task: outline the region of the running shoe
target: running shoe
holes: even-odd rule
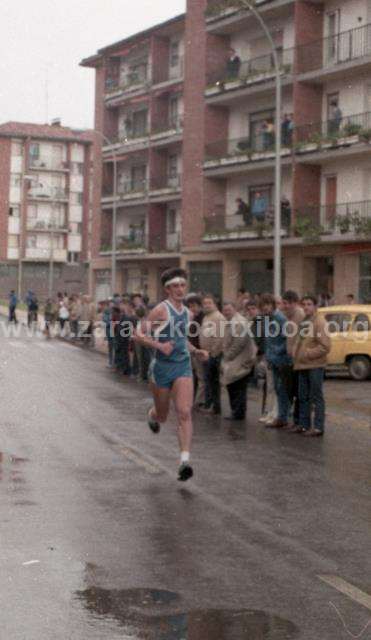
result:
[[[148,425],[153,434],[158,434],[160,431],[161,426],[159,422],[158,422],[153,418],[152,418],[150,412],[148,415]]]
[[[185,462],[180,465],[178,473],[178,480],[182,482],[184,482],[193,477],[193,470],[189,463]]]

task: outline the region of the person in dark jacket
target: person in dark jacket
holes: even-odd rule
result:
[[[273,370],[274,387],[278,402],[278,417],[273,421],[266,424],[267,427],[276,428],[282,428],[287,426],[290,406],[289,398],[282,374],[286,366],[292,364],[292,359],[289,355],[287,349],[287,339],[285,333],[285,327],[288,320],[281,311],[277,310],[275,298],[270,294],[261,295],[260,306],[265,319],[264,327],[265,341],[265,355],[268,365]]]
[[[102,321],[104,325],[105,331],[105,338],[107,342],[108,348],[108,367],[112,368],[114,364],[114,329],[112,319],[113,304],[113,300],[109,299],[103,303],[102,317]]]
[[[239,77],[240,70],[241,66],[241,61],[240,57],[236,53],[235,49],[231,48],[229,52],[229,57],[227,61],[226,70],[228,79],[234,79]]]
[[[117,372],[122,375],[131,376],[130,350],[130,343],[133,326],[133,316],[131,312],[131,308],[129,303],[126,301],[120,303],[119,312],[119,320],[115,328],[115,364]]]
[[[9,296],[8,313],[8,317],[9,323],[13,323],[17,324],[16,310],[18,302],[18,300],[14,290],[11,290]]]

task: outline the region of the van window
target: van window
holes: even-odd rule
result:
[[[326,314],[326,320],[328,324],[328,328],[330,333],[343,333],[349,331],[352,325],[352,318],[350,314],[336,313]]]
[[[358,314],[355,319],[353,327],[354,331],[360,332],[365,331],[370,331],[370,321],[368,315],[364,314]]]

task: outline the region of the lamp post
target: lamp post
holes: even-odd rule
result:
[[[275,204],[274,209],[275,213],[274,218],[274,296],[281,296],[282,278],[281,222],[281,203],[282,181],[281,158],[281,120],[282,98],[282,87],[280,66],[276,48],[271,34],[267,25],[257,9],[255,7],[253,2],[246,0],[239,0],[241,6],[252,13],[259,23],[270,44],[273,59],[276,77],[276,96],[275,119]]]
[[[117,186],[118,181],[117,160],[117,152],[112,149],[113,165],[113,196],[112,219],[112,236],[111,275],[111,294],[113,297],[116,287],[116,264],[117,242],[116,232],[117,222]],[[110,146],[114,143],[100,131],[96,130],[94,132],[101,136],[103,142]]]

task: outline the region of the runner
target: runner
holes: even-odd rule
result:
[[[167,421],[171,399],[173,399],[178,421],[178,435],[180,450],[180,463],[178,479],[184,482],[193,476],[193,470],[190,464],[190,456],[193,427],[192,420],[193,390],[193,378],[190,353],[194,353],[202,360],[207,360],[208,352],[196,348],[188,342],[187,335],[191,317],[190,311],[182,304],[186,294],[187,282],[187,274],[183,269],[174,268],[166,271],[162,274],[161,281],[167,295],[167,299],[155,307],[150,313],[147,319],[142,321],[137,328],[135,339],[145,346],[154,350],[155,354],[150,367],[150,384],[154,402],[154,406],[150,410],[148,416],[148,425],[153,433],[158,434],[160,430],[160,425]]]

